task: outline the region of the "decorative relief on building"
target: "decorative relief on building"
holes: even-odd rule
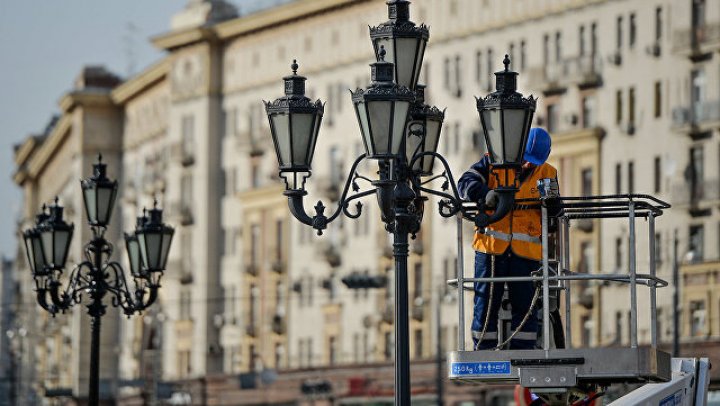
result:
[[[132,147],[166,132],[168,124],[169,95],[166,86],[157,91],[155,95],[138,100],[128,105],[126,110],[125,127],[125,133],[128,146]]]
[[[172,95],[174,99],[185,98],[201,95],[207,87],[207,69],[208,61],[206,55],[199,53],[180,55],[174,63],[171,73],[171,83]]]

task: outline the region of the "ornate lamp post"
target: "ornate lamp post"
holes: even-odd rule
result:
[[[44,205],[42,211],[36,218],[36,226],[23,232],[28,259],[36,285],[37,300],[41,307],[53,315],[68,310],[74,305],[81,303],[83,292],[91,298],[86,306],[92,319],[92,331],[89,392],[89,405],[99,405],[99,355],[101,318],[105,313],[104,296],[112,294],[112,306],[121,307],[128,317],[149,307],[155,302],[163,273],[165,268],[174,230],[162,222],[162,211],[155,206],[145,215],[138,218],[135,231],[125,237],[134,288],[130,288],[120,263],[109,261],[115,247],[103,237],[110,220],[117,193],[117,182],[106,177],[106,166],[99,157],[92,176],[81,181],[85,208],[88,220],[93,236],[84,249],[86,259],[72,270],[66,287],[62,288],[61,280],[71,242],[74,226],[65,222],[63,218],[63,207],[58,204],[58,199],[47,209]]]
[[[516,73],[508,70],[509,61],[506,56],[504,71],[496,73],[498,87],[497,91],[478,101],[478,109],[494,168],[494,176],[501,178],[501,201],[496,212],[487,214],[473,205],[463,205],[447,161],[436,152],[445,112],[424,103],[424,86],[416,84],[429,34],[425,26],[416,27],[409,19],[409,2],[405,0],[389,0],[388,5],[390,21],[370,30],[378,62],[371,64],[372,83],[366,88],[351,93],[366,152],[357,158],[352,166],[336,210],[327,216],[322,202],[318,202],[312,216],[305,211],[303,200],[307,194],[305,183],[311,175],[311,165],[324,105],[319,101],[313,102],[304,95],[305,78],[297,75],[298,64],[293,62],[293,74],[284,78],[286,95],[270,103],[265,103],[279,164],[280,174],[285,182],[290,211],[299,221],[316,229],[319,234],[341,214],[351,218],[360,217],[363,205],[358,202],[352,211],[350,203],[365,196],[376,195],[385,227],[394,237],[393,251],[395,264],[395,405],[410,406],[410,393],[407,260],[409,235],[416,236],[424,214],[425,193],[440,196],[439,211],[443,217],[450,217],[460,212],[467,217],[474,217],[478,225],[486,225],[503,217],[512,206],[517,185],[514,173],[520,168],[523,151],[535,105],[533,97],[525,98],[515,91]],[[378,162],[378,179],[371,180],[356,173],[358,164],[367,158]],[[442,190],[428,189],[424,185],[435,179],[444,179]],[[433,176],[433,163],[436,157],[443,167],[443,173]],[[369,181],[373,188],[362,190],[359,181]]]

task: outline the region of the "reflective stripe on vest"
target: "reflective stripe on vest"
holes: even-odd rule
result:
[[[521,233],[515,233],[509,234],[485,228],[484,234],[491,237],[505,241],[510,242],[514,240],[522,241],[532,243],[541,244],[541,238]]]

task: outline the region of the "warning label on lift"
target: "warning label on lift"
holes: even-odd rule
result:
[[[489,361],[485,362],[452,362],[450,368],[452,377],[471,376],[486,376],[509,375],[511,372],[511,365],[509,361]]]
[[[682,405],[683,403],[683,390],[678,390],[673,394],[668,396],[662,400],[660,401],[659,406],[671,406]]]

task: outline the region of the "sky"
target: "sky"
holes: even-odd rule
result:
[[[183,9],[188,0],[0,0],[0,255],[14,258],[17,242],[14,234],[22,203],[20,190],[11,180],[14,169],[13,146],[22,142],[28,135],[42,132],[52,115],[59,112],[58,102],[64,92],[68,91],[81,68],[86,65],[103,65],[123,77],[136,73],[161,58],[163,54],[151,45],[148,38],[169,31],[171,16]],[[289,0],[230,0],[244,15]]]

